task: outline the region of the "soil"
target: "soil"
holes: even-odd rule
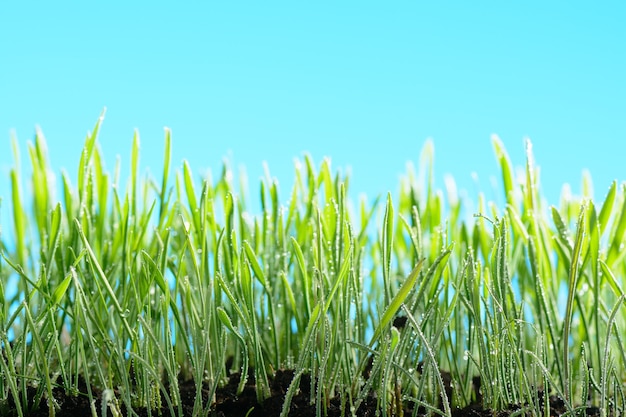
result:
[[[240,378],[240,373],[232,373],[226,385],[218,388],[216,392],[216,400],[212,407],[212,417],[266,417],[279,416],[282,409],[284,397],[294,375],[294,370],[278,370],[271,381],[271,396],[260,404],[257,402],[253,376],[249,377],[242,395],[235,395]],[[55,414],[60,417],[69,416],[91,416],[91,409],[87,395],[68,396],[62,388],[54,388],[53,395],[62,409]],[[309,417],[316,416],[316,406],[310,403],[311,378],[307,375],[303,375],[300,382],[300,390],[293,398],[289,415],[296,417]],[[531,413],[520,413],[521,405],[511,405],[506,410],[498,411],[483,408],[481,403],[478,401],[466,407],[453,409],[452,417],[507,417],[513,415],[527,416]],[[179,381],[183,412],[185,416],[192,416],[193,407],[196,391],[193,381]],[[371,394],[361,405],[355,415],[365,417],[376,416],[377,399]],[[36,390],[32,388],[27,392],[30,399],[29,407],[34,410],[25,415],[40,417],[49,416],[48,407],[44,398],[37,408],[32,403]],[[560,416],[566,413],[564,402],[555,396],[550,396],[550,416]],[[327,411],[327,417],[342,417],[340,397],[331,398]],[[404,416],[412,416],[414,411],[412,403],[404,403]],[[590,407],[586,409],[586,416],[600,416],[598,407]],[[164,408],[160,410],[152,410],[152,415],[170,416],[169,410]],[[134,410],[141,417],[148,416],[147,409]],[[78,390],[83,393],[88,391],[83,381]],[[426,411],[418,408],[416,416],[426,416]],[[10,398],[7,410],[13,410],[15,405]],[[100,413],[101,404],[99,399],[94,408]],[[101,397],[101,392],[93,388],[94,396]],[[202,392],[208,396],[208,385]],[[122,407],[122,414],[127,415],[126,410]],[[209,398],[203,398],[205,404]],[[16,415],[10,411],[8,415]]]

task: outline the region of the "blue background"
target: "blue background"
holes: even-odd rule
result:
[[[472,196],[491,189],[490,177],[500,177],[489,136],[499,134],[516,166],[524,165],[524,137],[532,139],[537,163],[541,166],[542,190],[551,204],[558,204],[561,187],[566,182],[578,193],[582,169],[589,168],[594,179],[596,199],[602,199],[612,179],[625,179],[626,134],[626,2],[366,2],[234,2],[21,2],[0,3],[0,190],[5,229],[10,200],[8,173],[12,163],[10,137],[13,130],[22,146],[22,167],[28,167],[25,142],[33,138],[36,124],[44,131],[54,168],[66,167],[74,179],[83,140],[104,107],[108,108],[99,140],[110,171],[120,154],[124,175],[128,171],[133,130],[140,129],[142,166],[158,176],[162,162],[164,125],[173,129],[173,166],[187,158],[199,177],[208,167],[218,174],[223,156],[230,156],[234,167],[245,165],[254,199],[265,160],[281,184],[282,199],[286,201],[293,176],[293,159],[308,151],[319,164],[323,156],[331,156],[333,168],[351,169],[353,195],[363,192],[370,196],[397,190],[407,160],[417,164],[424,141],[432,137],[435,147],[435,174],[439,185],[447,172]]]

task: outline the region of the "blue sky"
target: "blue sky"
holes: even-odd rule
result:
[[[551,203],[557,203],[561,185],[568,181],[577,192],[583,168],[590,169],[599,199],[613,179],[626,179],[623,160],[626,150],[626,9],[625,2],[326,2],[26,2],[1,2],[0,13],[0,194],[5,200],[1,211],[8,211],[8,170],[12,163],[9,133],[14,130],[22,145],[22,160],[26,166],[25,142],[33,138],[35,126],[40,125],[46,137],[53,166],[75,172],[84,137],[106,105],[107,113],[99,139],[110,170],[119,154],[125,171],[129,166],[133,129],[140,129],[143,167],[157,173],[162,162],[163,126],[173,129],[174,166],[187,158],[198,174],[209,167],[218,172],[223,157],[231,155],[234,165],[245,164],[255,197],[263,160],[284,184],[292,180],[293,159],[308,150],[318,162],[330,155],[334,168],[351,166],[353,193],[366,192],[369,196],[396,190],[407,161],[417,163],[424,140],[432,138],[435,145],[435,171],[439,184],[447,172],[474,197],[478,189],[490,189],[489,177],[499,175],[489,138],[494,132],[502,138],[516,166],[524,163],[524,137],[532,139],[545,193]],[[472,179],[472,171],[478,173],[479,185]],[[285,200],[289,189],[280,189]]]

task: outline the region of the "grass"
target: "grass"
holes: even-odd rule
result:
[[[497,411],[515,403],[534,415],[548,415],[547,399],[537,388],[560,395],[572,417],[592,404],[600,406],[602,415],[625,413],[626,352],[623,337],[626,326],[623,285],[626,268],[623,248],[626,231],[626,186],[613,183],[601,204],[591,200],[591,180],[586,176],[582,198],[562,198],[558,207],[548,206],[542,196],[529,142],[524,174],[516,176],[502,143],[493,139],[506,204],[498,207],[479,194],[477,215],[467,220],[464,206],[451,183],[443,190],[434,189],[431,144],[423,148],[421,180],[409,169],[396,196],[388,195],[371,203],[349,201],[349,179],[331,170],[329,159],[317,165],[307,156],[295,167],[295,183],[288,197],[279,196],[278,184],[268,177],[259,184],[260,214],[250,214],[245,196],[225,166],[218,178],[197,181],[187,163],[170,176],[171,138],[166,130],[163,179],[140,176],[138,135],[133,141],[129,182],[120,184],[118,165],[113,176],[105,170],[96,139],[102,117],[84,143],[76,181],[63,172],[60,187],[52,188],[45,141],[40,133],[28,147],[29,179],[24,179],[16,144],[15,167],[10,173],[11,193],[1,207],[12,211],[12,224],[1,225],[14,236],[10,243],[0,234],[0,346],[0,412],[9,413],[10,398],[16,405],[15,415],[25,416],[31,409],[26,388],[35,386],[37,398],[47,399],[51,417],[60,410],[52,391],[60,386],[70,395],[87,395],[92,402],[92,415],[121,415],[122,410],[169,408],[173,416],[182,414],[178,377],[196,384],[195,415],[210,415],[212,397],[231,372],[253,370],[259,402],[269,395],[272,373],[281,368],[293,368],[296,376],[285,397],[284,416],[305,372],[311,375],[314,386],[310,399],[323,417],[331,398],[341,394],[341,407],[350,415],[375,391],[381,416],[402,415],[404,403],[445,415],[477,399],[471,377],[480,375],[483,404]],[[91,386],[104,390],[102,406],[97,410]],[[450,388],[438,369],[449,371],[454,384]],[[209,401],[203,401],[203,385],[210,387]],[[396,317],[406,317],[405,325],[394,325]],[[82,377],[87,382],[87,391],[78,387]],[[24,189],[32,189],[32,196],[25,200]]]

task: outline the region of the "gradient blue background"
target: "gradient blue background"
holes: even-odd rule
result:
[[[626,2],[333,2],[50,2],[1,2],[0,7],[0,186],[3,216],[8,212],[8,172],[12,162],[9,134],[13,129],[22,145],[22,166],[27,166],[25,142],[32,139],[37,124],[45,133],[54,167],[66,167],[74,177],[83,140],[104,107],[108,108],[99,140],[111,171],[117,154],[122,158],[123,174],[128,172],[133,129],[140,129],[142,165],[158,175],[162,161],[164,125],[173,129],[173,166],[187,158],[199,176],[207,167],[218,173],[223,156],[231,156],[234,166],[246,165],[254,198],[264,160],[282,184],[292,183],[294,158],[309,151],[318,163],[324,155],[332,156],[333,168],[351,167],[352,192],[372,195],[398,190],[398,180],[409,160],[417,163],[425,139],[435,140],[435,172],[439,185],[447,172],[471,195],[491,188],[490,177],[499,175],[489,136],[495,132],[503,140],[515,165],[524,165],[524,137],[532,139],[545,195],[557,205],[562,183],[571,183],[575,193],[580,190],[581,171],[588,167],[595,182],[595,197],[601,200],[612,179],[625,180],[626,112]],[[288,185],[281,188],[283,200],[288,197]],[[478,173],[479,183],[472,179],[472,172]]]

